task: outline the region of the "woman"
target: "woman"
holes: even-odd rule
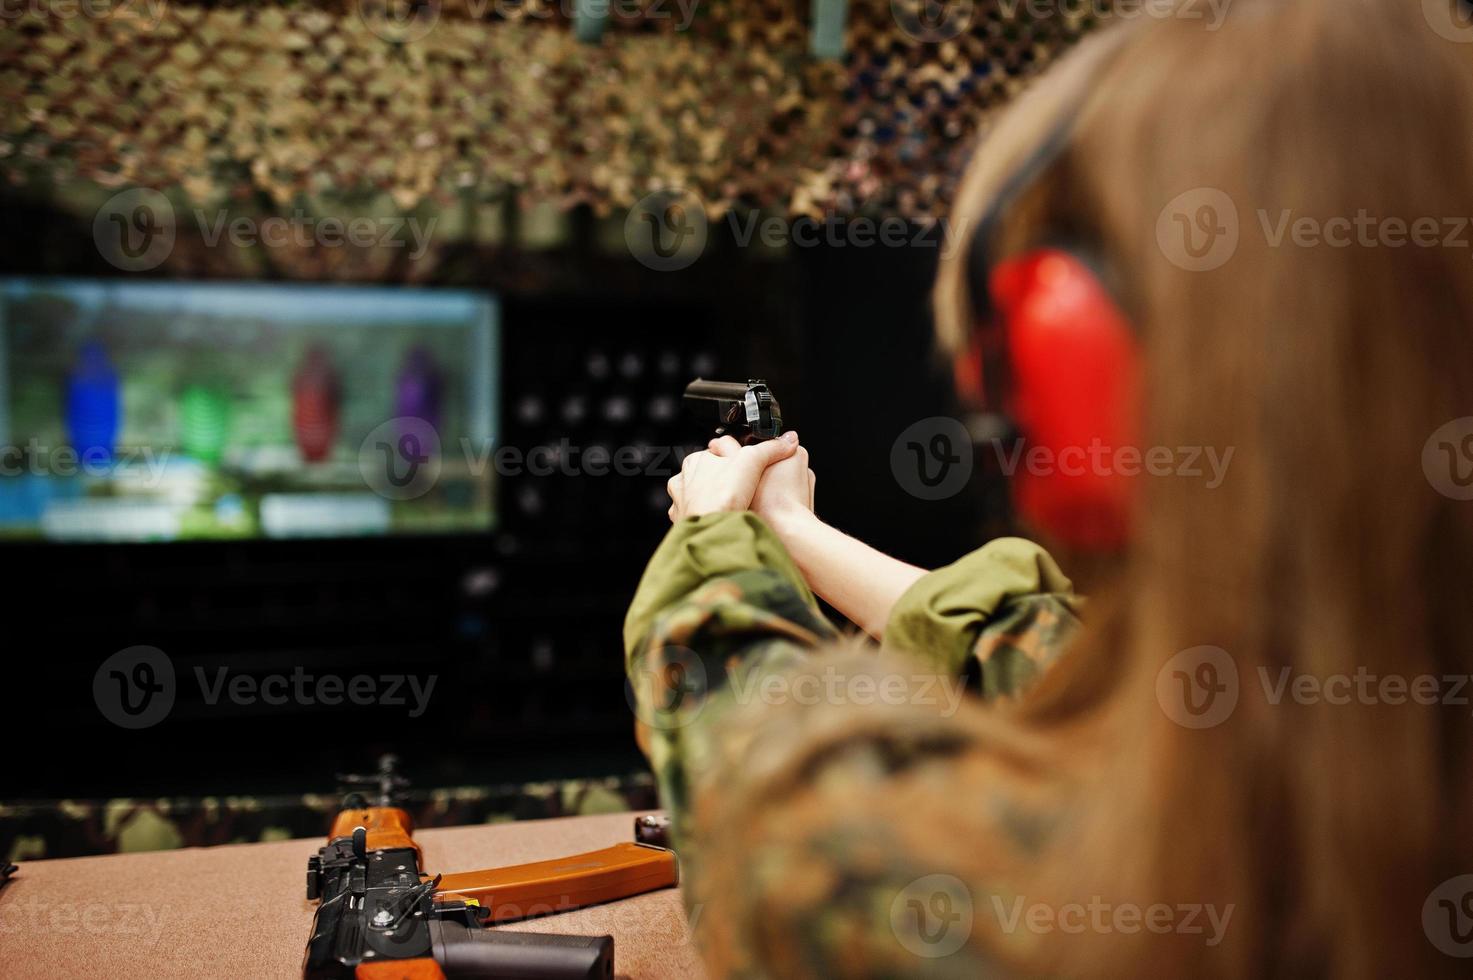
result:
[[[952,227],[984,229],[941,265],[935,296],[940,341],[957,356],[996,337],[999,271],[1008,259],[1063,240],[1112,298],[1139,349],[1139,382],[1121,383],[1139,418],[1116,427],[1146,447],[1214,447],[1235,452],[1221,484],[1166,474],[1107,480],[1106,498],[1128,486],[1126,516],[1102,536],[1119,544],[1086,611],[1047,552],[1017,538],[998,542],[929,574],[874,553],[814,518],[806,455],[796,443],[714,444],[671,483],[673,529],[652,561],[628,615],[626,641],[646,745],[676,825],[701,950],[714,975],[1464,976],[1473,938],[1473,823],[1467,678],[1473,667],[1462,594],[1473,579],[1473,509],[1424,459],[1466,466],[1434,433],[1473,412],[1473,265],[1446,233],[1473,210],[1473,51],[1429,27],[1435,6],[1394,1],[1236,0],[1219,31],[1187,16],[1142,17],[1100,32],[1041,80],[993,129],[964,180]],[[1173,245],[1173,201],[1206,188],[1236,208],[1236,247],[1219,264],[1202,263],[1209,238]],[[816,608],[809,586],[876,638],[881,652],[838,637]],[[974,658],[981,661],[981,694],[955,706],[938,693]],[[1181,230],[1226,233],[1231,215],[1194,210]],[[1443,233],[1407,238],[1424,217]]]

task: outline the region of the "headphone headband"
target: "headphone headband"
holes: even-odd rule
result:
[[[973,313],[979,319],[989,319],[992,313],[989,283],[995,261],[992,252],[992,243],[1005,215],[1016,202],[1063,153],[1072,138],[1074,125],[1079,115],[1079,106],[1074,106],[1057,120],[1045,139],[1028,154],[1020,165],[1009,174],[985,211],[969,241],[967,259],[968,287]]]

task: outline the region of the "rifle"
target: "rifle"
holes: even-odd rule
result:
[[[409,813],[393,804],[408,781],[395,772],[396,758],[384,755],[372,776],[338,776],[345,786],[374,786],[377,791],[372,805],[358,792],[350,792],[334,821],[326,845],[308,861],[307,899],[319,900],[303,963],[304,980],[498,980],[515,977],[549,980],[613,977],[613,938],[490,931],[484,926],[617,899],[675,885],[677,868],[663,818],[637,818],[635,841],[565,858],[508,867],[430,877],[421,870],[423,860]]]
[[[731,435],[744,445],[776,438],[783,431],[780,405],[765,382],[759,379],[752,379],[745,383],[719,382],[696,379],[687,386],[683,396],[689,401],[715,401],[719,424],[715,431],[716,437]]]

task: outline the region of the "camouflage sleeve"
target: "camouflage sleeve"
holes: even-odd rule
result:
[[[957,668],[971,643],[992,634],[995,648],[1033,649],[1020,631],[1072,606],[1067,583],[1044,553],[1021,542],[996,544],[917,585],[892,620],[898,640],[938,646],[928,661],[841,638],[821,614],[791,560],[770,530],[752,514],[722,514],[684,522],[674,527],[649,565],[625,624],[627,668],[643,746],[651,761],[681,859],[683,895],[710,976],[996,976],[1015,958],[1018,934],[1001,928],[993,911],[1066,809],[1046,779],[1021,789],[1013,783],[1027,764],[1004,749],[1004,719],[966,700]],[[1029,600],[1057,591],[1057,607]],[[963,574],[980,577],[967,592]],[[989,634],[992,620],[1009,625]]]
[[[1076,810],[1066,780],[1035,763],[1036,739],[1021,735],[1004,714],[963,696],[960,678],[931,675],[911,659],[859,648],[823,650],[756,697],[739,701],[712,726],[711,753],[692,799],[694,866],[682,853],[683,888],[697,942],[710,977],[930,977],[975,980],[1009,976],[1035,952],[1034,943],[1056,938],[1020,926],[1013,911],[1038,899],[1030,893],[1031,871]]]
[[[750,512],[709,514],[675,523],[647,565],[623,626],[627,664],[658,618],[704,583],[737,572],[768,571],[775,587],[780,584],[782,593],[817,616],[817,607],[812,594],[784,546],[759,517]]]
[[[967,656],[976,656],[981,669],[983,697],[1016,696],[1053,662],[1076,628],[1081,601],[1050,555],[1038,545],[1020,538],[999,538],[956,562],[920,578],[897,602],[885,631],[885,647],[921,658],[940,673],[954,675],[963,669]]]
[[[670,813],[677,842],[685,837],[693,781],[709,770],[712,726],[739,696],[748,695],[764,676],[801,664],[806,650],[838,634],[820,612],[810,590],[780,541],[754,513],[715,513],[682,521],[672,528],[648,565],[626,618],[624,633],[627,673],[639,744],[651,761],[663,804]]]

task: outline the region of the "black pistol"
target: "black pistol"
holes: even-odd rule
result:
[[[776,438],[783,430],[780,405],[765,382],[759,379],[744,382],[720,382],[697,379],[686,387],[684,396],[687,400],[715,402],[718,421],[715,437],[731,435],[744,445]]]

